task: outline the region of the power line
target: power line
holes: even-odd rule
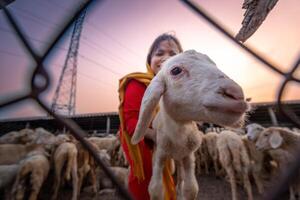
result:
[[[114,85],[106,82],[102,80],[98,79],[94,77],[90,77],[92,76],[86,74],[79,71],[77,73],[80,75],[85,77],[91,80],[104,84],[108,86],[112,86],[115,87]],[[50,64],[51,66],[55,66],[61,68],[62,68],[62,65],[64,64],[53,63],[55,64]]]
[[[105,82],[99,79],[95,78],[83,73],[78,71],[78,75],[79,73],[80,75],[90,79],[91,80],[93,80],[106,85],[108,86],[112,86],[115,87],[115,85]],[[23,57],[27,55],[25,54],[18,54],[11,52],[3,50],[0,49],[0,54],[3,54],[12,56],[21,58],[25,58]],[[52,66],[60,67],[61,69],[62,65],[63,64],[54,63],[56,64],[49,64]]]
[[[95,49],[98,48],[96,49],[101,49],[103,52],[103,49],[96,44],[98,43],[88,41],[84,35],[83,37],[84,41],[82,41],[82,42],[91,47]],[[109,55],[113,53],[111,53],[107,50],[105,50],[109,53],[105,55],[107,55],[112,59],[116,61],[117,62],[121,63],[122,62],[120,62],[115,58],[119,58],[118,59],[123,61],[124,63],[121,64],[124,64],[125,63],[129,65],[132,66],[132,65],[125,60],[120,57],[116,56],[113,56]]]
[[[124,75],[111,69],[107,67],[106,67],[102,64],[86,56],[79,53],[78,54],[79,56],[85,60],[98,66],[118,76],[121,76]],[[37,39],[33,38],[29,36],[25,36],[28,38],[34,41],[36,41],[40,43],[48,44],[50,43]],[[14,34],[14,33],[9,30],[5,29],[1,27],[0,26],[0,31],[3,31],[7,33]],[[68,49],[65,49],[67,48],[56,46],[58,47],[54,47],[57,49],[61,51],[68,51]]]
[[[133,65],[129,63],[129,62],[118,56],[113,54],[112,52],[106,49],[105,49],[97,43],[88,41],[88,39],[87,38],[83,36],[83,37],[85,40],[86,41],[81,41],[91,47],[95,46],[94,47],[94,48],[97,47],[97,48],[102,50],[102,52],[109,52],[105,54],[110,56],[109,57],[113,60],[118,62],[117,59],[121,60],[122,61],[128,65],[131,66]],[[18,10],[27,14],[28,15],[32,16],[31,20],[32,19],[38,23],[41,24],[41,21],[43,21],[43,26],[46,25],[50,25],[54,27],[59,27],[60,25],[50,21],[44,18],[40,18],[40,17],[35,15],[24,9],[16,8]],[[86,43],[88,42],[89,44]],[[28,17],[27,19],[29,19]]]
[[[47,26],[49,25],[53,27],[61,26],[55,23],[45,19],[46,18],[40,18],[33,14],[23,9],[19,8],[15,8],[13,9],[22,15],[26,17],[24,18],[28,17],[26,18],[32,20],[37,23],[38,23],[43,26],[45,26],[45,25]],[[48,24],[44,23],[46,22],[44,21],[49,22]]]
[[[143,56],[139,55],[140,54],[134,51],[130,48],[122,43],[120,41],[113,37],[102,29],[101,29],[87,19],[86,20],[86,24],[93,29],[99,33],[105,36],[116,43],[117,44],[121,47],[128,51],[129,52],[133,55],[134,55],[139,58]],[[47,1],[46,0],[47,4],[53,5],[51,6],[57,7],[65,11],[70,12],[71,10],[71,9],[61,6],[62,5],[55,2],[56,1],[51,1],[51,3],[50,3]]]
[[[79,73],[80,75],[85,77],[91,80],[95,81],[100,82],[108,86],[112,86],[115,87],[115,85],[108,83],[103,81],[90,76],[83,73]]]
[[[139,57],[143,57],[131,49],[127,47],[127,46],[123,44],[113,37],[107,33],[102,30],[99,30],[99,27],[95,26],[94,23],[93,23],[88,20],[86,20],[87,22],[87,26],[88,24],[90,28],[91,27],[94,29],[98,32],[104,35],[109,38],[120,46],[127,50],[128,51],[133,55],[136,55],[134,56],[141,58]]]
[[[113,70],[112,70],[109,68],[104,66],[98,62],[83,55],[82,54],[78,54],[80,57],[90,62],[102,67],[103,68],[107,70],[116,75],[121,75],[122,77],[122,74]]]
[[[64,62],[62,73],[61,72],[59,80],[52,102],[51,109],[53,113],[61,114],[74,115],[76,111],[76,104],[77,84],[77,80],[78,52],[80,41],[81,34],[86,13],[86,9],[84,9],[82,13],[78,16],[74,23],[74,26],[66,58]]]
[[[6,51],[4,50],[0,50],[0,54],[4,54],[17,57],[22,57],[25,58],[23,57],[27,55],[25,54],[19,54],[11,52]]]

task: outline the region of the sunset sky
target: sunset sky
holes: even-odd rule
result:
[[[244,51],[230,41],[187,7],[182,2],[175,0],[110,0],[96,3],[88,9],[84,24],[79,48],[78,63],[76,114],[107,112],[116,112],[118,107],[118,80],[127,73],[146,70],[145,62],[148,49],[153,40],[160,34],[166,32],[175,32],[185,50],[194,49],[207,55],[212,58],[220,69],[242,86],[246,97],[251,97],[253,102],[274,101],[282,78],[276,73],[257,61]],[[300,54],[300,0],[280,0],[259,29],[246,43],[270,59],[284,71],[288,70]],[[81,1],[77,0],[17,0],[8,6],[18,21],[36,51],[43,51],[52,35],[56,33],[59,28]],[[0,10],[0,103],[6,99],[29,90],[30,76],[34,66],[31,59],[24,50],[8,24],[2,10]],[[198,0],[195,1],[233,33],[236,34],[241,26],[244,12],[241,8],[244,0]],[[45,63],[53,82],[43,96],[50,107],[69,45],[71,28],[64,36]],[[39,110],[33,101],[25,101],[23,103],[0,109],[0,119],[45,115],[43,111]],[[300,100],[300,84],[291,84],[283,99],[288,100]],[[300,69],[297,75],[300,79]]]

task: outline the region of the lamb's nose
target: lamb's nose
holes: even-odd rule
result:
[[[232,99],[239,100],[244,100],[244,95],[241,87],[237,84],[231,80],[225,80],[223,85],[220,88],[220,90],[223,95]]]

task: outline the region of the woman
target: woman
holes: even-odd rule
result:
[[[170,57],[183,51],[180,43],[176,37],[170,34],[165,33],[156,38],[150,48],[147,57],[147,73],[132,73],[120,79],[120,83],[119,94],[120,100],[119,113],[121,126],[120,131],[121,144],[130,166],[130,171],[128,179],[128,187],[131,194],[136,200],[146,200],[150,199],[148,188],[152,173],[152,146],[144,139],[137,145],[132,145],[130,142],[131,136],[133,135],[137,122],[142,99],[147,86],[148,86],[153,77],[158,73],[161,68],[163,62]],[[166,194],[165,199],[169,200],[174,199],[175,192],[173,180],[168,167],[165,167],[163,178]],[[150,126],[147,132],[151,134],[153,131]]]

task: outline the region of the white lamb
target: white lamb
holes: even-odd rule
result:
[[[152,199],[163,199],[164,195],[162,178],[163,164],[169,158],[174,159],[178,176],[176,188],[177,195],[177,199],[195,199],[198,192],[198,186],[194,171],[195,166],[193,153],[199,148],[202,139],[200,135],[195,121],[200,121],[227,126],[239,127],[243,124],[245,113],[249,108],[248,104],[244,99],[243,91],[240,86],[220,71],[212,60],[206,55],[190,50],[172,57],[164,63],[161,70],[154,78],[146,90],[143,98],[139,118],[135,132],[131,140],[132,144],[137,144],[143,137],[153,118],[155,110],[159,103],[159,110],[154,119],[152,126],[157,131],[156,142],[156,149],[153,160],[153,173],[148,189]]]

